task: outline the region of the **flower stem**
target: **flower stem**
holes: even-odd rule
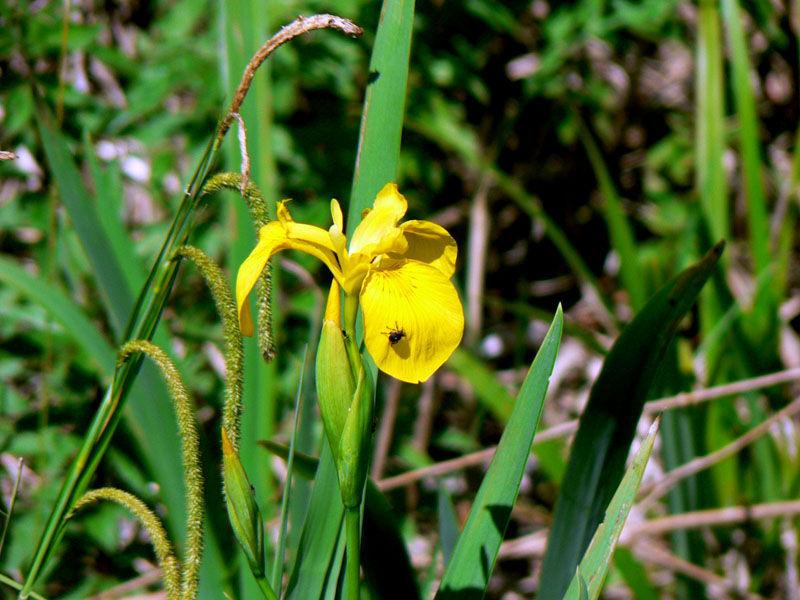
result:
[[[347,600],[359,600],[360,596],[360,506],[346,508],[346,512],[347,574]]]
[[[268,581],[265,576],[261,576],[255,578],[264,597],[268,600],[279,600],[278,597],[270,585]]]
[[[357,295],[349,295],[345,294],[344,299],[344,312],[343,316],[344,320],[344,331],[351,339],[355,340],[356,323],[359,303],[359,299]]]

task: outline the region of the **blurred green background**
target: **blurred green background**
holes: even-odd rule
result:
[[[398,185],[409,201],[409,218],[433,219],[454,234],[460,249],[456,280],[468,319],[463,347],[430,383],[415,387],[381,379],[373,476],[377,479],[479,450],[497,442],[514,397],[559,302],[565,307],[566,330],[543,419],[543,429],[577,417],[609,344],[651,294],[723,236],[729,243],[722,264],[666,359],[652,398],[800,366],[796,225],[797,203],[798,44],[796,2],[633,0],[526,1],[442,0],[417,4]],[[323,30],[284,45],[259,72],[244,108],[254,179],[269,200],[291,198],[294,219],[328,227],[330,198],[348,202],[379,1],[340,2],[80,0],[70,2],[7,0],[0,5],[0,148],[19,157],[0,163],[0,475],[6,509],[15,475],[15,457],[25,457],[22,487],[0,563],[0,571],[20,580],[65,471],[108,382],[124,320],[166,234],[173,212],[250,56],[277,28],[302,14],[332,12],[361,24],[366,33],[358,40]],[[253,444],[260,437],[287,441],[305,347],[314,348],[329,275],[309,256],[288,252],[277,259],[277,360],[266,368],[250,344],[244,435],[248,462],[267,521],[278,514],[282,466]],[[218,432],[222,390],[221,328],[212,301],[193,268],[183,268],[160,328],[160,340],[177,360],[196,403],[203,431],[211,533],[205,584],[240,592],[233,544],[218,491]],[[661,536],[658,546],[731,584],[717,589],[796,599],[798,525],[789,511],[783,518]],[[49,597],[84,598],[137,577],[153,587],[151,551],[137,526],[113,506],[89,511],[70,527],[41,590]],[[786,418],[760,441],[677,487],[651,515],[788,500],[799,495],[797,421]],[[167,396],[142,388],[92,485],[120,485],[159,506],[172,533],[179,535],[180,474]],[[787,404],[793,391],[789,385],[667,414],[653,476],[724,446]],[[441,487],[430,478],[389,492],[423,583],[440,577]],[[609,597],[706,597],[714,580],[623,548],[608,585]],[[506,538],[537,532],[548,524],[569,449],[564,437],[537,446]],[[191,241],[219,260],[231,277],[256,241],[234,194],[204,201]],[[53,114],[88,191],[84,204],[67,202],[44,148],[42,110]],[[533,597],[541,551],[502,554],[488,598]],[[463,521],[480,480],[481,467],[472,467],[442,479]],[[86,249],[94,232],[108,242],[126,289],[109,284]],[[314,420],[313,392],[305,391],[308,425],[299,449],[317,455],[322,428]],[[239,171],[238,147],[232,135],[223,169]],[[299,506],[309,492],[298,483]]]

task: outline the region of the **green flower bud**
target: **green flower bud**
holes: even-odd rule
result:
[[[355,370],[351,364],[346,347],[346,338],[341,327],[341,305],[339,287],[334,279],[331,286],[317,354],[316,367],[316,382],[319,405],[326,434],[335,459],[338,459],[339,442],[356,388]]]
[[[349,509],[360,505],[368,468],[373,423],[374,393],[372,380],[363,364],[361,364],[357,388],[340,438],[338,457],[336,464],[343,504]]]
[[[245,470],[223,427],[222,429],[223,469],[223,476],[226,492],[226,501],[230,523],[235,534],[248,560],[252,572],[257,577],[264,577],[264,545],[262,517],[256,501],[254,491],[247,477]]]

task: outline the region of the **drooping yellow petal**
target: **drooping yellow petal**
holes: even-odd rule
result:
[[[396,184],[389,183],[378,193],[372,210],[363,215],[362,220],[356,229],[350,243],[349,250],[350,256],[359,253],[373,257],[390,251],[401,252],[405,249],[405,242],[402,237],[402,233],[397,226],[398,221],[405,215],[407,208],[407,202],[404,196],[399,193]]]
[[[418,220],[404,222],[400,227],[407,242],[407,247],[401,258],[421,261],[437,268],[449,279],[454,273],[457,254],[457,244],[451,235],[442,227],[430,221]],[[390,253],[390,257],[397,258],[401,257]]]
[[[239,311],[240,328],[243,335],[252,337],[254,330],[248,296],[269,259],[278,252],[287,249],[295,249],[312,255],[321,260],[331,271],[337,280],[342,280],[342,274],[334,254],[328,247],[319,245],[310,240],[290,238],[286,220],[271,221],[259,231],[259,241],[255,248],[239,268],[236,287],[237,304]],[[323,232],[330,245],[330,239],[326,231],[306,224],[303,228],[312,228]],[[295,228],[295,234],[299,231],[306,231]],[[309,237],[320,238],[315,234]]]
[[[424,382],[446,361],[461,341],[464,327],[463,310],[456,290],[451,281],[437,268],[422,262],[410,260],[384,261],[380,265],[372,269],[364,280],[360,297],[364,321],[364,340],[367,348],[380,369],[398,379],[412,383]]]

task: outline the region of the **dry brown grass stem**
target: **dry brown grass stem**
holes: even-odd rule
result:
[[[659,480],[641,488],[639,492],[639,497],[647,496],[641,501],[641,505],[644,510],[654,503],[680,481],[717,463],[735,454],[767,433],[771,427],[781,420],[789,417],[800,411],[800,396],[788,405],[768,418],[764,421],[733,441],[712,453],[696,458],[685,464],[667,473]]]
[[[641,560],[664,568],[674,573],[679,573],[711,587],[715,587],[736,597],[751,600],[766,600],[766,598],[758,594],[739,589],[734,582],[679,557],[654,543],[641,541],[633,547],[634,554]]]
[[[238,139],[240,148],[241,164],[241,172],[240,195],[245,196],[250,175],[250,159],[247,147],[247,135],[245,123],[243,117],[237,112],[231,112],[230,116],[236,119],[238,123]]]
[[[305,33],[315,30],[329,28],[336,29],[347,35],[355,37],[363,35],[363,29],[351,21],[334,15],[326,14],[320,14],[307,17],[299,16],[296,20],[285,26],[261,47],[246,66],[239,85],[235,93],[229,113],[221,125],[217,135],[218,142],[222,139],[229,128],[233,119],[232,113],[238,113],[251,85],[254,76],[257,70],[274,50],[283,44]]]
[[[638,537],[662,535],[678,530],[694,529],[702,527],[706,527],[731,525],[765,519],[781,518],[794,516],[800,514],[800,500],[794,500],[759,504],[748,506],[734,506],[677,514],[630,524],[626,526],[622,536],[622,542],[626,544],[633,543]]]
[[[98,594],[88,597],[87,600],[113,600],[127,596],[133,592],[150,586],[161,580],[161,570],[154,566],[153,568],[136,577],[108,589]],[[162,592],[157,592],[158,596],[166,599],[166,593]],[[141,595],[136,595],[136,599],[142,597]]]
[[[800,368],[794,368],[758,377],[668,397],[651,401],[645,405],[645,413],[651,414],[670,409],[688,406],[727,396],[772,386],[800,379]],[[384,479],[377,484],[381,490],[388,490],[407,485],[428,477],[441,476],[468,467],[483,464],[491,460],[496,450],[496,445],[483,450]],[[534,442],[534,446],[545,441],[574,433],[578,426],[578,420],[573,420],[555,426],[537,433]],[[770,418],[778,420],[784,415],[790,405]]]

